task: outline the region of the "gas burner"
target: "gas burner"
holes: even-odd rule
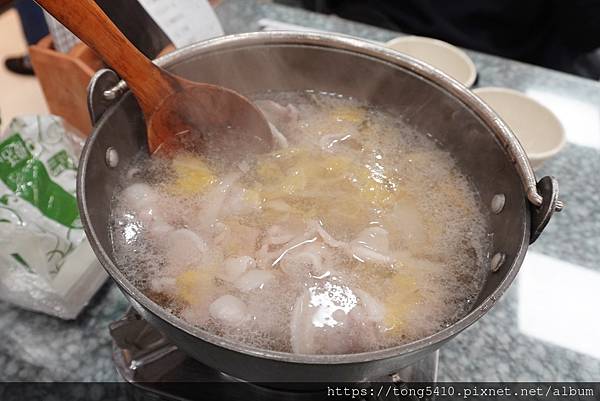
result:
[[[124,316],[110,325],[110,333],[113,340],[113,357],[117,370],[123,379],[131,384],[131,398],[135,400],[167,400],[190,401],[202,399],[247,400],[259,399],[264,400],[298,400],[333,399],[327,396],[327,390],[300,392],[288,390],[274,389],[246,382],[209,367],[188,356],[144,320],[131,308]],[[385,383],[400,388],[407,383],[433,383],[437,381],[438,350],[420,361],[389,376],[372,380],[377,383]],[[375,395],[360,398],[354,397],[355,400],[418,400],[418,398],[387,397],[379,398]],[[353,388],[368,387],[368,383],[348,385]]]

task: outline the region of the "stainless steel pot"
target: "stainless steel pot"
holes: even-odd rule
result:
[[[143,117],[133,97],[111,71],[101,71],[95,76],[90,89],[90,110],[96,126],[84,149],[79,168],[78,195],[81,217],[89,240],[101,263],[139,313],[189,355],[210,366],[239,378],[252,381],[360,381],[384,376],[410,364],[436,349],[484,315],[510,285],[518,271],[529,244],[537,238],[554,211],[562,207],[557,198],[557,182],[548,176],[537,183],[521,145],[500,118],[465,87],[432,67],[369,42],[334,35],[279,32],[264,32],[229,36],[201,43],[177,51],[158,60],[159,64],[187,78],[222,85],[246,94],[268,90],[287,90],[312,89],[343,94],[391,109],[421,132],[428,134],[454,155],[461,169],[469,176],[481,195],[481,208],[489,213],[493,238],[491,267],[484,288],[469,314],[451,326],[429,337],[404,345],[379,351],[344,355],[297,355],[259,349],[213,335],[182,320],[164,310],[131,284],[115,264],[109,234],[110,204],[113,191],[131,159],[146,146]]]

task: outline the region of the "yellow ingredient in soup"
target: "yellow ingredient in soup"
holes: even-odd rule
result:
[[[200,194],[206,191],[217,181],[217,177],[213,173],[206,163],[199,157],[185,153],[175,156],[170,164],[174,175],[174,180],[168,185],[168,190],[175,195],[186,196],[191,196]]]

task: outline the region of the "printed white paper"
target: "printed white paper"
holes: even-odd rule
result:
[[[207,0],[138,0],[143,7],[170,39],[177,48],[211,38],[223,35],[224,33],[220,23],[216,15]]]

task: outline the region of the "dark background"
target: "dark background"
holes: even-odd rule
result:
[[[550,68],[594,79],[600,79],[600,0],[382,0],[274,0],[279,3],[299,7],[327,14],[334,14],[344,18],[410,34],[437,38],[462,47]]]

